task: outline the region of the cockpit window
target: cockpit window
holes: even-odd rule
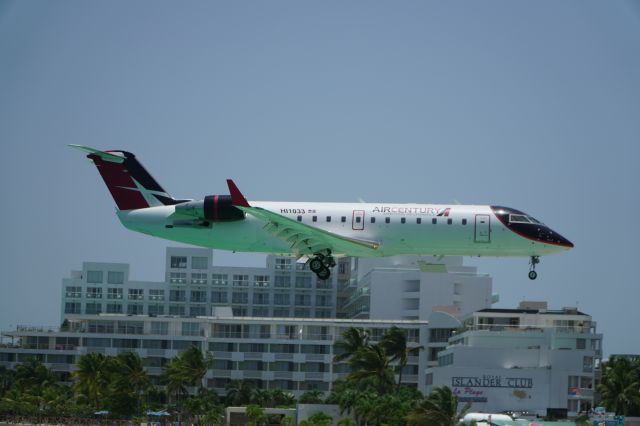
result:
[[[512,223],[532,223],[527,216],[523,215],[515,214],[510,214],[509,218],[509,222]]]
[[[534,223],[537,224],[542,224],[541,222],[530,216],[528,216],[528,219]]]

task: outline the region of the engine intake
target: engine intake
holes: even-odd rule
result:
[[[182,214],[214,222],[236,221],[245,219],[244,212],[233,206],[231,195],[208,195],[203,200],[193,201],[176,205],[176,212]]]

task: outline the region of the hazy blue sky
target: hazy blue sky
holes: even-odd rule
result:
[[[640,203],[640,7],[639,1],[489,1],[475,2],[385,1],[255,1],[251,2],[73,1],[0,1],[0,52],[1,232],[0,328],[5,330],[18,324],[54,324],[58,322],[61,280],[85,260],[130,262],[134,279],[161,280],[166,242],[124,230],[114,214],[114,203],[93,166],[80,153],[65,147],[69,143],[132,151],[173,196],[196,198],[226,191],[225,179],[232,176],[250,200],[350,201],[494,203],[519,208],[546,222],[577,245],[568,253],[542,258],[537,282],[527,280],[527,259],[468,259],[494,278],[494,291],[501,295],[500,307],[514,307],[522,299],[550,301],[551,307],[576,306],[593,316],[604,336],[604,353],[640,352],[640,281],[639,277]]]

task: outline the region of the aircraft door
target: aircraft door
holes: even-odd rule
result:
[[[490,215],[478,214],[475,217],[475,243],[489,243],[491,230],[490,225]]]
[[[352,229],[355,230],[364,230],[364,224],[365,212],[362,210],[355,210],[353,211],[352,220]]]

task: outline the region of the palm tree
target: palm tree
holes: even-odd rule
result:
[[[204,388],[203,380],[208,370],[212,365],[213,359],[210,353],[204,354],[197,346],[192,346],[173,359],[166,365],[163,373],[164,381],[166,382],[168,394],[172,394],[178,397],[187,393],[187,387],[197,387],[200,389]]]
[[[389,359],[384,349],[381,345],[370,345],[361,349],[353,355],[348,363],[352,371],[348,376],[348,380],[353,381],[360,382],[372,380],[374,385],[380,394],[385,394],[394,386],[394,378],[393,371],[390,365]]]
[[[241,406],[250,402],[254,386],[253,382],[245,380],[232,380],[227,384],[226,389],[226,406]]]
[[[398,361],[398,365],[397,370],[399,374],[398,381],[398,386],[401,386],[403,370],[407,364],[409,356],[418,352],[425,347],[421,346],[409,346],[407,340],[406,331],[395,326],[386,331],[383,336],[380,343],[384,348],[387,354],[391,357],[390,361]]]
[[[456,426],[461,418],[467,413],[471,405],[468,401],[458,413],[458,399],[447,386],[434,388],[427,398],[425,399],[406,416],[407,426]]]
[[[601,402],[608,410],[615,411],[617,414],[626,416],[637,409],[640,405],[640,362],[633,363],[626,358],[618,357],[613,357],[608,361],[603,363],[601,383],[598,385],[597,389],[600,394]]]
[[[361,349],[369,345],[369,333],[367,330],[360,328],[350,327],[342,333],[342,339],[335,342],[334,346],[334,350],[337,350],[338,354],[334,356],[333,361],[338,362],[351,358],[354,355]]]
[[[75,390],[86,396],[91,406],[95,409],[99,408],[102,394],[104,395],[108,382],[109,369],[107,367],[110,363],[109,359],[100,353],[89,353],[80,357],[76,364],[77,370],[71,374],[75,382]]]
[[[116,358],[114,364],[115,369],[112,384],[113,391],[120,394],[131,392],[135,395],[137,411],[140,413],[142,393],[148,391],[151,386],[149,378],[144,368],[142,361],[137,353],[129,352],[122,352]]]
[[[323,397],[323,393],[318,390],[310,390],[302,394],[298,400],[298,403],[303,404],[323,404],[324,402]]]

